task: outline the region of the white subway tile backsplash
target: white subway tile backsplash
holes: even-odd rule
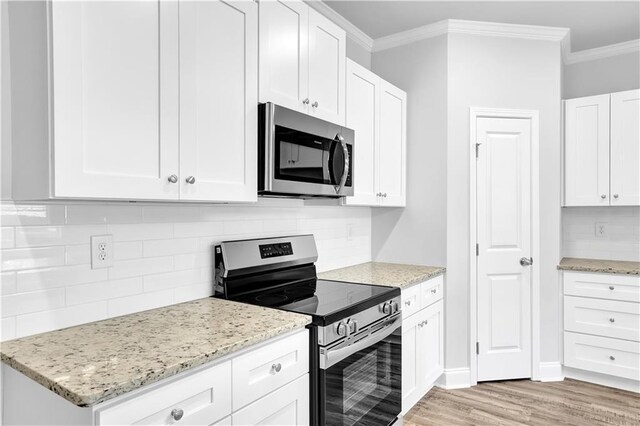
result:
[[[369,261],[371,257],[371,212],[369,208],[352,208],[317,206],[305,206],[301,200],[261,199],[256,205],[179,205],[111,203],[29,204],[4,204],[0,211],[2,222],[2,267],[1,271],[3,315],[0,339],[4,340],[209,296],[213,293],[213,246],[224,240],[309,233],[315,234],[319,253],[317,268],[321,271]],[[106,269],[91,269],[89,236],[112,233],[114,240],[114,266]],[[631,220],[623,215],[620,220]]]

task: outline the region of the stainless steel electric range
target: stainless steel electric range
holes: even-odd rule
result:
[[[396,288],[317,279],[315,264],[317,252],[313,235],[222,242],[215,250],[216,280],[216,297],[309,315],[313,318],[310,329],[310,378],[311,411],[310,425],[359,425],[386,426],[395,423],[401,411],[401,331],[400,290]]]

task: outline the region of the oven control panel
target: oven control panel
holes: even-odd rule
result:
[[[260,255],[262,259],[289,255],[293,255],[292,245],[291,242],[284,242],[282,243],[278,243],[259,245]]]

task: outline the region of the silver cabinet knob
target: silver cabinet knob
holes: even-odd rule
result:
[[[317,108],[319,105],[318,101],[316,101],[311,105],[313,108]]]
[[[421,322],[417,325],[420,327],[422,327],[428,324],[428,320],[425,320]]]
[[[617,194],[615,194],[613,195],[614,199],[616,199],[620,196]]]
[[[532,265],[533,261],[532,258],[530,258],[522,257],[519,262],[521,266],[528,266]]]
[[[181,420],[184,414],[184,411],[181,409],[174,409],[171,411],[171,415],[174,420],[177,421]]]
[[[272,365],[272,371],[275,373],[273,374],[280,372],[282,368],[281,363],[277,363]]]
[[[437,288],[436,290],[435,288],[431,290],[431,294],[436,294],[437,292]]]
[[[609,286],[609,290],[613,290],[612,291],[616,288],[613,286]]]
[[[411,304],[411,300],[408,300],[404,302],[406,306],[410,306]]]
[[[602,199],[605,199],[606,197],[605,193],[604,195],[603,193],[601,196]]]
[[[382,195],[385,199],[387,197],[387,193],[383,193]]]
[[[306,105],[309,104],[309,98],[306,98],[301,102]]]
[[[178,179],[178,176],[174,174],[173,174],[168,177],[168,181],[171,183],[177,183]]]
[[[190,176],[186,178],[186,182],[189,184],[193,184],[197,181],[196,180],[194,176]]]
[[[615,361],[615,357],[611,355],[609,357],[610,360]]]
[[[610,323],[614,323],[615,322],[615,318],[611,317],[612,318],[609,318]]]

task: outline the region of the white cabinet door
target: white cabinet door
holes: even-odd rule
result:
[[[309,377],[307,374],[280,388],[232,415],[232,424],[237,426],[258,425],[289,426],[298,425],[308,425],[310,421],[309,406]]]
[[[178,172],[178,41],[177,2],[64,2],[52,2],[52,32],[54,144],[54,197],[146,199],[177,199],[179,186],[169,182],[167,177]]]
[[[406,206],[406,93],[383,80],[381,86],[380,128],[378,169],[379,181],[379,189],[382,194],[381,206]]]
[[[186,1],[180,3],[180,197],[185,200],[238,201],[257,201],[257,195],[257,52],[257,4],[251,0],[229,2],[219,1]]]
[[[347,81],[346,126],[355,131],[354,150],[354,163],[357,167],[354,172],[354,196],[345,198],[345,203],[349,205],[377,205],[378,201],[377,191],[376,152],[379,142],[379,130],[380,78],[365,68],[350,60],[347,60]]]
[[[309,7],[301,1],[264,0],[259,2],[259,49],[260,65],[259,82],[260,102],[272,102],[285,107],[306,113],[308,109],[308,19]]]
[[[611,158],[610,169],[610,181],[611,205],[640,205],[640,89],[611,94],[611,113],[610,154]]]
[[[566,100],[565,105],[565,206],[588,206],[609,205],[609,94],[602,95]]]
[[[443,371],[444,362],[443,351],[443,302],[440,301],[422,310],[422,315],[424,318],[424,322],[419,333],[419,340],[418,351],[421,361],[417,366],[417,372],[418,380],[425,384],[425,388],[430,388],[440,376]]]
[[[346,70],[345,66],[346,56],[346,32],[314,10],[309,8],[309,49],[308,53],[309,63],[309,113],[319,118],[339,124],[344,126],[345,120],[345,84]]]
[[[418,354],[419,342],[419,331],[422,327],[417,326],[424,320],[422,311],[404,320],[402,326],[402,413],[406,414],[422,396],[421,389],[417,374],[418,364],[423,359],[422,354]]]

